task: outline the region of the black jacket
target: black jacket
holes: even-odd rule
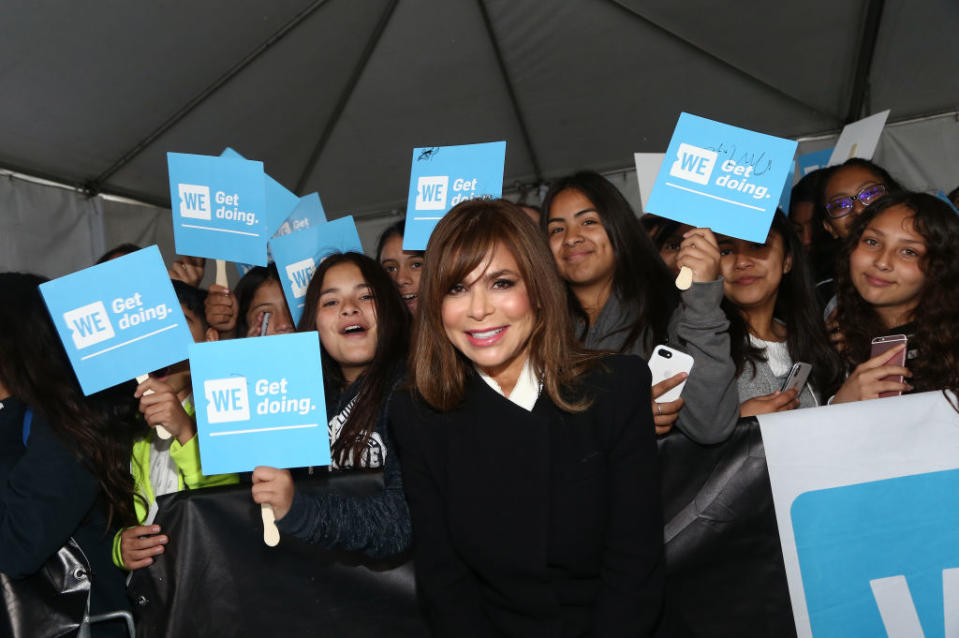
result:
[[[430,622],[437,636],[643,636],[652,634],[661,614],[663,599],[663,532],[655,436],[650,403],[650,372],[642,358],[618,355],[603,359],[601,364],[583,377],[583,387],[594,400],[586,411],[572,414],[560,411],[544,392],[530,413],[495,392],[475,373],[468,378],[464,406],[446,413],[437,412],[405,392],[396,394],[391,405],[391,424],[398,447],[413,524],[416,572]]]

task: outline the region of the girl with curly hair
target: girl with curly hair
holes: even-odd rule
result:
[[[854,223],[839,258],[838,319],[845,341],[842,356],[851,373],[834,398],[834,403],[871,399],[884,392],[904,392],[959,388],[959,297],[956,292],[959,281],[959,219],[946,203],[929,194],[903,192],[886,195],[868,207]],[[889,361],[906,346],[901,346],[869,359],[871,339],[888,334],[905,334],[908,339],[906,366],[889,365]]]

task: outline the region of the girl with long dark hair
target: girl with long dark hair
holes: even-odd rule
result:
[[[268,267],[253,267],[240,279],[234,291],[215,285],[211,286],[205,300],[205,317],[207,324],[217,330],[221,339],[253,337],[260,335],[261,321],[265,313],[270,312],[270,317],[267,328],[267,335],[280,334],[293,332],[294,326],[281,286],[276,265],[271,263]]]
[[[648,358],[655,344],[665,344],[691,354],[695,363],[680,399],[667,403],[654,403],[654,420],[660,433],[675,423],[690,438],[703,444],[723,441],[733,429],[740,413],[726,317],[720,308],[724,288],[719,277],[719,251],[710,229],[692,229],[685,232],[675,264],[689,267],[693,273],[693,286],[680,294],[673,284],[674,279],[624,197],[610,182],[596,172],[584,171],[553,182],[544,200],[541,227],[546,233],[555,261],[567,287],[570,311],[575,319],[575,330],[585,348],[635,354]],[[685,379],[681,374],[653,386],[653,400]]]
[[[90,614],[129,609],[124,586],[124,574],[111,563],[112,536],[118,527],[136,523],[133,481],[129,471],[130,451],[136,430],[132,383],[84,398],[37,287],[46,280],[33,274],[1,273],[0,284],[5,300],[0,306],[0,571],[13,579],[35,574],[72,536],[92,566]],[[107,626],[94,625],[94,634],[111,630]]]
[[[429,241],[409,372],[409,389],[395,395],[389,410],[400,453],[415,535],[415,562],[419,589],[434,636],[650,636],[660,621],[663,599],[663,550],[656,447],[650,405],[650,372],[640,357],[592,353],[581,348],[574,337],[561,281],[540,232],[524,212],[505,200],[471,200],[455,206],[437,225]]]
[[[289,471],[259,466],[254,472],[253,500],[273,505],[279,531],[332,548],[360,551],[372,556],[388,556],[404,550],[410,541],[410,524],[399,469],[393,454],[385,414],[389,398],[400,379],[408,348],[409,316],[389,276],[373,259],[353,252],[328,256],[316,269],[307,290],[299,331],[317,331],[320,339],[333,470],[383,469],[385,489],[375,497],[363,498],[336,492],[314,495],[295,490]]]
[[[846,341],[842,356],[850,375],[832,400],[836,403],[876,398],[882,392],[904,392],[959,388],[959,287],[959,218],[945,202],[925,193],[900,192],[885,196],[869,206],[854,223],[839,258],[838,299],[838,322]],[[873,358],[869,357],[872,338],[892,334],[905,334],[908,339],[906,366],[889,365],[888,361],[902,350],[901,346]],[[895,379],[899,374],[905,378],[901,383]]]
[[[725,295],[723,307],[730,321],[731,349],[737,372],[737,382],[741,404],[741,416],[750,416],[789,409],[819,405],[822,395],[829,397],[840,381],[841,369],[838,357],[829,344],[823,323],[820,317],[804,248],[790,221],[778,209],[765,242],[755,243],[723,236],[719,237]],[[778,392],[795,361],[812,364],[812,379],[799,391]]]

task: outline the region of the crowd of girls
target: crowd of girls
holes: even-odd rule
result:
[[[792,210],[777,212],[765,242],[750,242],[648,216],[641,222],[619,191],[597,173],[581,172],[554,181],[539,209],[523,210],[504,200],[473,200],[456,205],[437,225],[425,252],[403,250],[403,223],[392,224],[381,236],[374,259],[355,253],[331,255],[319,265],[309,285],[301,320],[294,326],[274,266],[251,269],[234,288],[177,286],[178,296],[198,342],[315,330],[321,347],[332,464],[323,468],[258,468],[249,476],[204,477],[200,471],[187,364],[156,373],[147,381],[84,398],[79,390],[37,290],[40,277],[0,274],[6,301],[0,311],[0,572],[15,578],[34,573],[71,535],[84,550],[94,574],[91,610],[124,609],[122,575],[110,562],[129,570],[148,566],[170,541],[148,513],[158,495],[180,489],[247,481],[254,502],[272,505],[281,533],[336,549],[383,557],[413,549],[424,609],[437,635],[474,636],[650,635],[664,630],[662,529],[655,436],[684,436],[704,445],[724,441],[742,417],[875,398],[882,394],[959,388],[959,213],[937,197],[905,191],[885,169],[858,159],[804,177],[795,188]],[[329,472],[382,471],[382,489],[370,496],[311,490],[307,483]],[[661,344],[692,356],[692,370],[654,381],[644,361]],[[171,277],[199,282],[203,261],[186,259],[173,264]],[[905,334],[908,343],[873,357],[872,339],[889,334]],[[807,382],[785,390],[784,381],[798,361],[812,366]],[[151,429],[164,422],[175,430],[173,443],[160,444]],[[693,285],[681,293],[672,281],[682,267],[691,269]],[[680,399],[659,400],[683,382]]]

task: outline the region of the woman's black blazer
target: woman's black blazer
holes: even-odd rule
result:
[[[413,522],[416,571],[421,595],[436,636],[650,636],[660,619],[664,592],[662,522],[656,446],[650,403],[650,373],[645,362],[636,356],[612,355],[581,376],[582,390],[593,399],[590,408],[578,413],[562,412],[543,391],[531,413],[493,391],[476,373],[469,376],[463,406],[448,412],[437,412],[408,392],[398,392],[390,405],[390,419],[398,449]]]

